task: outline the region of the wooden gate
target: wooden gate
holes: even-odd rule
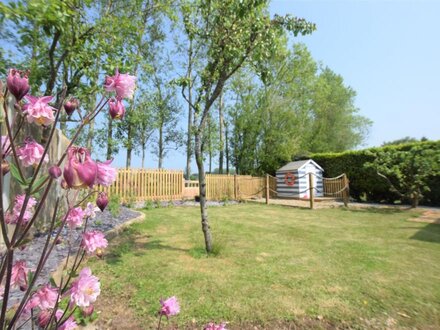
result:
[[[332,178],[323,178],[324,196],[327,197],[332,197],[347,198],[349,195],[349,181],[345,173],[344,173],[339,176]]]

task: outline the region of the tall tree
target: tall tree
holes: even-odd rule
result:
[[[207,3],[203,1],[196,1],[184,2],[182,9],[182,14],[185,25],[184,31],[187,36],[200,46],[201,68],[194,73],[194,82],[197,86],[193,102],[189,102],[188,96],[184,91],[183,95],[194,111],[194,118],[196,123],[194,132],[195,148],[195,156],[198,169],[200,197],[202,230],[204,234],[205,246],[208,253],[212,251],[212,239],[206,206],[206,188],[202,141],[211,108],[221,93],[225,84],[232,75],[252,57],[257,61],[272,55],[273,42],[282,32],[284,28],[296,33],[311,33],[315,26],[302,19],[276,16],[272,20],[269,16],[267,8],[268,1],[260,0],[228,1],[212,0]],[[188,87],[188,82],[186,78],[182,82],[184,86]]]
[[[342,78],[327,67],[322,70],[319,76],[314,90],[312,110],[314,121],[312,131],[313,135],[310,139],[310,152],[338,152],[350,149],[362,143],[367,135],[369,126],[371,126],[370,120],[358,114],[359,110],[354,104],[356,93],[353,89],[344,85]]]
[[[224,156],[224,116],[223,109],[224,105],[223,100],[223,93],[221,93],[219,99],[218,105],[219,121],[219,174],[223,174]]]
[[[153,138],[154,142],[153,149],[153,154],[157,157],[158,163],[158,168],[163,168],[163,161],[167,153],[171,149],[176,150],[183,145],[183,135],[177,125],[179,120],[180,115],[175,97],[175,89],[165,82],[163,76],[164,72],[158,72],[158,67],[156,67],[152,78],[155,91],[153,98],[156,133]],[[166,66],[161,66],[159,69],[166,70]]]
[[[241,71],[239,77],[234,78],[229,96],[233,105],[229,109],[233,135],[231,143],[233,149],[232,158],[238,172],[252,174],[274,173],[281,164],[291,160],[294,155],[320,151],[339,151],[348,149],[360,144],[366,137],[370,121],[358,114],[358,110],[354,105],[354,91],[344,85],[341,77],[326,69],[319,71],[318,66],[305,46],[297,43],[290,52],[286,49],[281,38],[276,55],[259,65]]]
[[[188,110],[187,118],[188,116],[187,127],[187,131],[186,154],[186,167],[185,174],[186,180],[190,180],[191,172],[191,161],[193,146],[192,135],[193,137],[192,131],[193,111],[191,106],[192,102],[192,90],[193,82],[192,78],[193,62],[193,48],[192,44],[193,42],[191,36],[188,41],[188,55],[187,53],[188,58],[187,73],[186,77],[188,82],[188,96],[187,94],[188,102]]]

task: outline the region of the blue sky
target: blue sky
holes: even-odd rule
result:
[[[316,61],[320,61],[342,76],[347,84],[357,92],[356,106],[360,109],[360,113],[374,121],[364,147],[378,146],[385,142],[408,136],[419,138],[424,137],[435,140],[440,139],[440,20],[437,16],[440,12],[440,1],[310,1],[272,0],[270,8],[272,14],[285,14],[290,13],[317,23],[317,30],[311,36],[292,38],[294,42],[302,42],[306,44]],[[183,168],[185,163],[184,151],[171,153],[164,163],[166,168]],[[157,165],[152,158],[148,163],[149,168]],[[140,166],[140,161],[135,157],[133,166]],[[117,160],[117,165],[123,166],[124,162]]]
[[[438,15],[440,11],[440,1],[302,1],[272,0],[271,12],[282,14],[291,13],[317,23],[317,30],[312,35],[295,39],[305,43],[315,59],[322,62],[344,77],[345,82],[357,92],[356,104],[362,114],[374,121],[366,146],[376,146],[384,142],[408,136],[419,138],[425,136],[430,139],[440,140],[440,42],[439,44],[440,22]]]

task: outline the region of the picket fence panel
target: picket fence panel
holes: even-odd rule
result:
[[[156,201],[166,201],[186,199],[193,199],[198,194],[198,181],[184,181],[183,170],[153,169],[127,169],[123,168],[118,170],[118,174],[116,182],[109,187],[104,187],[104,191],[109,195],[118,195],[122,202],[139,202],[151,200]],[[206,174],[206,194],[208,200],[239,199],[246,199],[254,197],[265,197],[265,191],[266,177],[254,177],[246,175],[230,175]],[[276,187],[272,188],[273,182],[270,180],[271,190]]]

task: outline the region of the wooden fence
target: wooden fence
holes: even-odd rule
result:
[[[146,169],[119,169],[116,182],[111,186],[103,189],[109,196],[117,194],[123,202],[138,202],[150,200],[164,200],[168,201],[173,200],[192,199],[199,194],[198,181],[185,181],[182,170]],[[265,190],[266,178],[241,175],[228,175],[206,174],[206,191],[208,200],[237,199],[246,199],[254,197],[265,197]],[[273,189],[276,190],[276,183]]]
[[[208,200],[236,199],[237,192],[235,188],[234,180],[236,180],[238,176],[230,175],[222,175],[208,174],[205,176],[206,182],[206,196]]]
[[[163,200],[177,200],[182,199],[183,187],[183,171],[179,170],[149,169],[118,169],[118,178],[114,184],[104,190],[110,195],[118,195],[123,202],[130,201]]]

